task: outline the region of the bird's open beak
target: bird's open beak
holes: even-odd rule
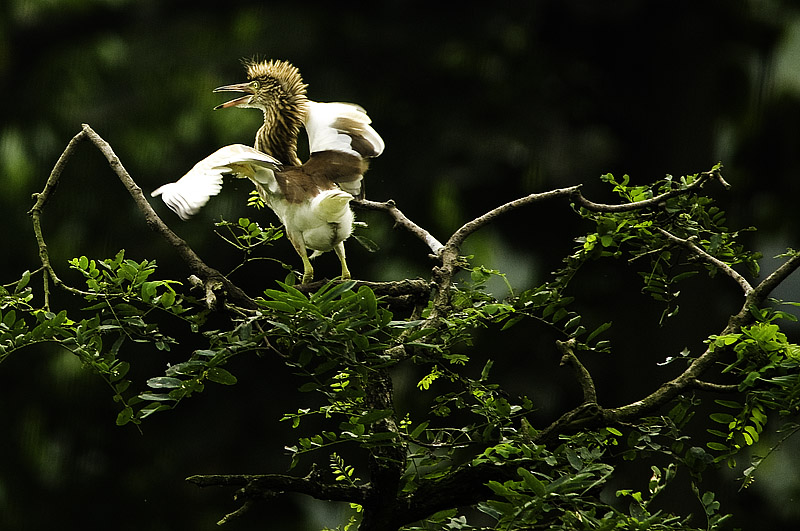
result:
[[[223,86],[214,89],[213,92],[222,92],[226,91],[237,92],[242,92],[246,93],[244,96],[237,98],[214,107],[214,110],[238,106],[244,104],[250,103],[251,99],[254,94],[254,90],[250,83],[241,83],[239,84],[235,84]]]

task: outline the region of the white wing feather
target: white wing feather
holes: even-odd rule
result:
[[[367,156],[375,157],[381,154],[385,147],[384,142],[380,136],[370,125],[371,121],[363,108],[354,104],[333,102],[326,103],[307,101],[307,112],[304,124],[308,134],[310,150],[311,153],[329,150],[344,152],[359,156],[365,156],[354,149],[353,142],[353,136],[357,136],[361,140],[366,141],[371,147],[373,152]]]
[[[152,192],[151,196],[155,197],[160,195],[165,204],[181,218],[185,220],[196,213],[214,196],[220,192],[224,174],[233,174],[254,179],[271,188],[275,181],[273,171],[280,168],[280,163],[270,156],[245,145],[235,144],[221,148],[199,162],[179,180],[162,186]]]

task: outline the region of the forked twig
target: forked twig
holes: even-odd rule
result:
[[[88,140],[97,147],[107,160],[110,166],[134,200],[137,207],[143,215],[148,226],[163,237],[177,252],[189,268],[191,272],[208,284],[221,286],[233,301],[247,308],[256,308],[255,303],[250,297],[218,271],[205,264],[186,242],[169,229],[151,207],[138,185],[133,180],[118,158],[109,144],[104,140],[87,124],[82,124],[82,131],[73,137],[56,163],[41,193],[35,195],[36,203],[29,212],[32,218],[42,265],[57,286],[75,294],[85,295],[86,293],[66,285],[57,276],[50,262],[49,256],[41,228],[41,218],[44,206],[50,198],[60,178],[66,164],[81,141]],[[49,307],[49,290],[45,274],[45,307]],[[206,301],[211,305],[214,301]]]

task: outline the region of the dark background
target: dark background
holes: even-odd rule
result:
[[[184,174],[194,163],[224,144],[251,143],[262,116],[254,110],[211,111],[225,99],[211,89],[244,80],[240,60],[255,56],[288,59],[300,68],[314,100],[357,102],[367,109],[388,147],[367,176],[367,195],[374,200],[393,199],[410,218],[443,240],[465,221],[520,195],[581,183],[592,200],[612,199],[597,177],[604,173],[630,174],[634,183],[707,170],[721,160],[733,189],[708,188],[728,212],[730,227],[759,226],[747,243],[764,253],[763,271],[775,269],[774,255],[800,244],[797,168],[800,151],[800,10],[790,1],[544,1],[441,4],[388,1],[345,10],[336,3],[227,1],[210,3],[145,0],[73,0],[57,2],[10,0],[0,6],[0,165],[4,284],[37,267],[37,254],[27,211],[69,139],[87,122],[107,140],[145,193]],[[289,464],[282,447],[296,436],[279,418],[287,405],[275,401],[292,381],[274,359],[243,360],[231,367],[241,382],[232,388],[212,387],[173,411],[146,421],[143,435],[131,427],[117,428],[111,394],[69,354],[47,347],[19,351],[2,363],[0,379],[0,529],[51,529],[53,525],[91,529],[215,529],[217,518],[236,508],[226,491],[202,491],[182,480],[193,473],[280,473]],[[728,279],[697,279],[686,284],[681,313],[665,327],[637,335],[662,309],[641,295],[635,271],[609,263],[574,288],[595,297],[587,315],[598,323],[614,318],[615,356],[587,361],[597,377],[601,402],[615,406],[640,396],[677,369],[655,365],[685,347],[697,353],[706,335],[718,332],[741,301]],[[70,162],[43,221],[51,255],[67,282],[80,282],[65,266],[72,256],[110,257],[123,247],[128,257],[157,259],[164,278],[183,278],[186,273],[170,248],[151,233],[97,150],[85,143]],[[489,267],[503,270],[517,291],[542,283],[584,228],[563,202],[517,212],[472,237],[464,250]],[[721,470],[703,489],[718,491],[736,526],[748,529],[795,529],[800,519],[800,449],[796,440],[772,457],[751,489],[737,494],[736,471]],[[497,359],[496,376],[538,403],[541,424],[579,399],[573,381],[559,371],[551,339],[512,329],[502,343],[479,344],[481,355]],[[356,279],[387,280],[429,275],[428,249],[377,213],[358,213],[370,226],[362,232],[382,247],[374,255],[349,242],[350,267]],[[241,258],[212,233],[212,221],[246,216],[275,222],[271,214],[245,208],[246,184],[228,181],[223,192],[190,222],[181,222],[157,201],[153,205],[211,266],[227,272]],[[269,502],[230,529],[314,529],[338,525],[338,506],[291,497]],[[186,352],[159,353],[145,349],[126,353],[143,378],[157,375]],[[285,275],[278,265],[240,269],[232,280],[257,291]],[[318,275],[335,276],[339,265],[332,253],[315,262]],[[299,262],[288,244],[279,242],[274,255],[297,266]],[[414,380],[398,375],[413,390],[400,396],[400,407],[415,400]],[[798,300],[796,278],[775,295]],[[645,489],[649,472],[631,476]],[[765,452],[774,436],[755,450]],[[665,500],[683,510],[683,501]],[[502,282],[491,285],[502,296]]]

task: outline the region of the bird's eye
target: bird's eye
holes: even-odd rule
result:
[[[257,81],[252,81],[251,84],[252,88],[256,90],[258,90],[260,87],[260,83]]]

